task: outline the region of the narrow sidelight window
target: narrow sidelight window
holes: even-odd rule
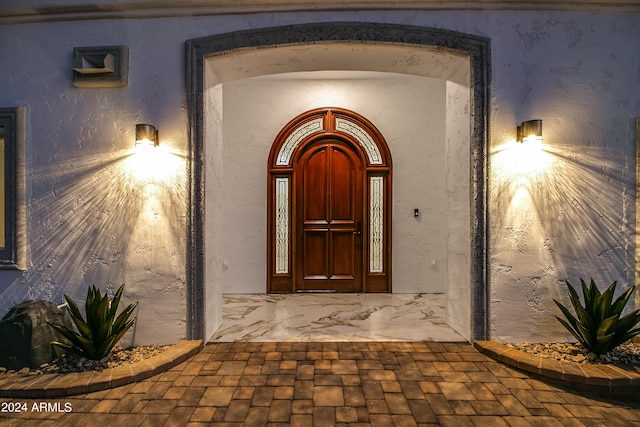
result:
[[[24,141],[23,108],[0,108],[0,164],[2,168],[0,175],[0,269],[24,269],[25,258],[24,207],[23,145]]]

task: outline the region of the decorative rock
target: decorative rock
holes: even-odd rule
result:
[[[529,343],[507,344],[510,347],[535,355],[554,359],[579,363],[594,364],[603,363],[623,365],[630,364],[640,364],[640,344],[631,341],[620,345],[608,353],[599,357],[592,353],[590,353],[580,345],[575,343]]]
[[[46,366],[30,369],[24,368],[23,373],[30,375],[37,375],[51,373],[61,373],[93,371],[101,371],[104,369],[112,368],[137,362],[147,359],[160,354],[170,348],[170,346],[146,346],[142,347],[135,347],[124,349],[119,347],[115,347],[109,356],[100,361],[91,360],[71,354],[72,355],[63,355]],[[4,373],[8,374],[15,373],[15,371],[5,369]],[[0,368],[0,373],[3,373],[2,368]]]
[[[51,345],[51,341],[65,341],[47,322],[56,323],[72,328],[71,321],[68,315],[60,310],[50,301],[36,300],[38,301],[27,301],[14,306],[0,321],[0,335],[2,339],[0,343],[0,365],[10,370],[20,370],[26,367],[35,369],[44,363],[50,363],[62,354],[61,349]]]

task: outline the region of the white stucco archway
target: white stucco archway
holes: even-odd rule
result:
[[[221,324],[222,292],[245,293],[264,292],[266,226],[265,161],[273,138],[284,124],[303,111],[330,106],[350,109],[370,118],[390,142],[393,157],[416,162],[396,169],[409,171],[404,178],[396,175],[394,189],[394,241],[418,243],[394,246],[394,292],[423,293],[447,292],[447,322],[464,336],[472,340],[474,281],[472,277],[473,204],[471,194],[475,189],[472,161],[472,96],[473,68],[469,55],[453,50],[407,44],[375,43],[358,41],[340,42],[323,41],[313,43],[245,48],[202,58],[202,118],[201,129],[204,167],[204,213],[203,224],[204,267],[203,294],[204,298],[203,337],[209,338]],[[438,256],[421,246],[429,236],[416,236],[416,219],[411,215],[416,201],[413,195],[426,188],[438,188],[437,194],[423,214],[441,234],[437,236]],[[435,280],[423,287],[416,278],[430,275]],[[420,175],[414,171],[427,171],[441,167],[433,176]],[[404,269],[395,266],[413,257]],[[242,259],[250,259],[251,268]]]

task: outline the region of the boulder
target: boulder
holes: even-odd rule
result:
[[[19,370],[25,367],[37,368],[44,363],[49,363],[59,357],[63,352],[61,348],[51,345],[51,341],[66,341],[59,333],[49,326],[47,322],[55,323],[72,328],[71,320],[68,314],[58,309],[56,305],[49,301],[38,300],[23,302],[13,307],[0,321],[0,366],[13,370]]]

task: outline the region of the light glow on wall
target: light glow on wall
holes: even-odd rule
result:
[[[494,283],[500,283],[493,305],[495,312],[506,313],[514,306],[519,306],[519,313],[512,312],[510,321],[526,312],[532,323],[526,338],[529,342],[538,342],[551,336],[558,340],[570,339],[555,317],[559,312],[552,299],[568,304],[564,280],[575,282],[580,278],[592,277],[599,283],[609,284],[616,279],[622,289],[632,285],[634,276],[633,261],[634,252],[628,212],[632,209],[636,198],[627,191],[633,186],[635,175],[629,173],[629,166],[635,159],[614,154],[607,148],[575,139],[565,141],[551,137],[542,142],[527,140],[522,143],[510,141],[493,149],[490,158],[490,201],[492,236],[491,251],[509,261],[495,265],[492,273]],[[508,335],[522,340],[522,331],[514,327]],[[568,135],[572,134],[569,127],[563,127]]]
[[[135,180],[141,182],[171,183],[184,167],[184,160],[178,155],[167,145],[153,146],[154,145],[137,144],[125,161],[125,169],[130,177]]]
[[[309,100],[312,100],[312,102],[319,106],[323,106],[344,105],[345,99],[349,96],[343,91],[338,90],[329,83],[321,89],[315,88],[306,95]]]
[[[522,143],[512,140],[495,150],[492,157],[491,167],[493,168],[495,176],[501,180],[515,180],[523,178],[532,179],[539,179],[552,170],[555,159],[553,154],[548,149],[541,138],[525,138]]]

